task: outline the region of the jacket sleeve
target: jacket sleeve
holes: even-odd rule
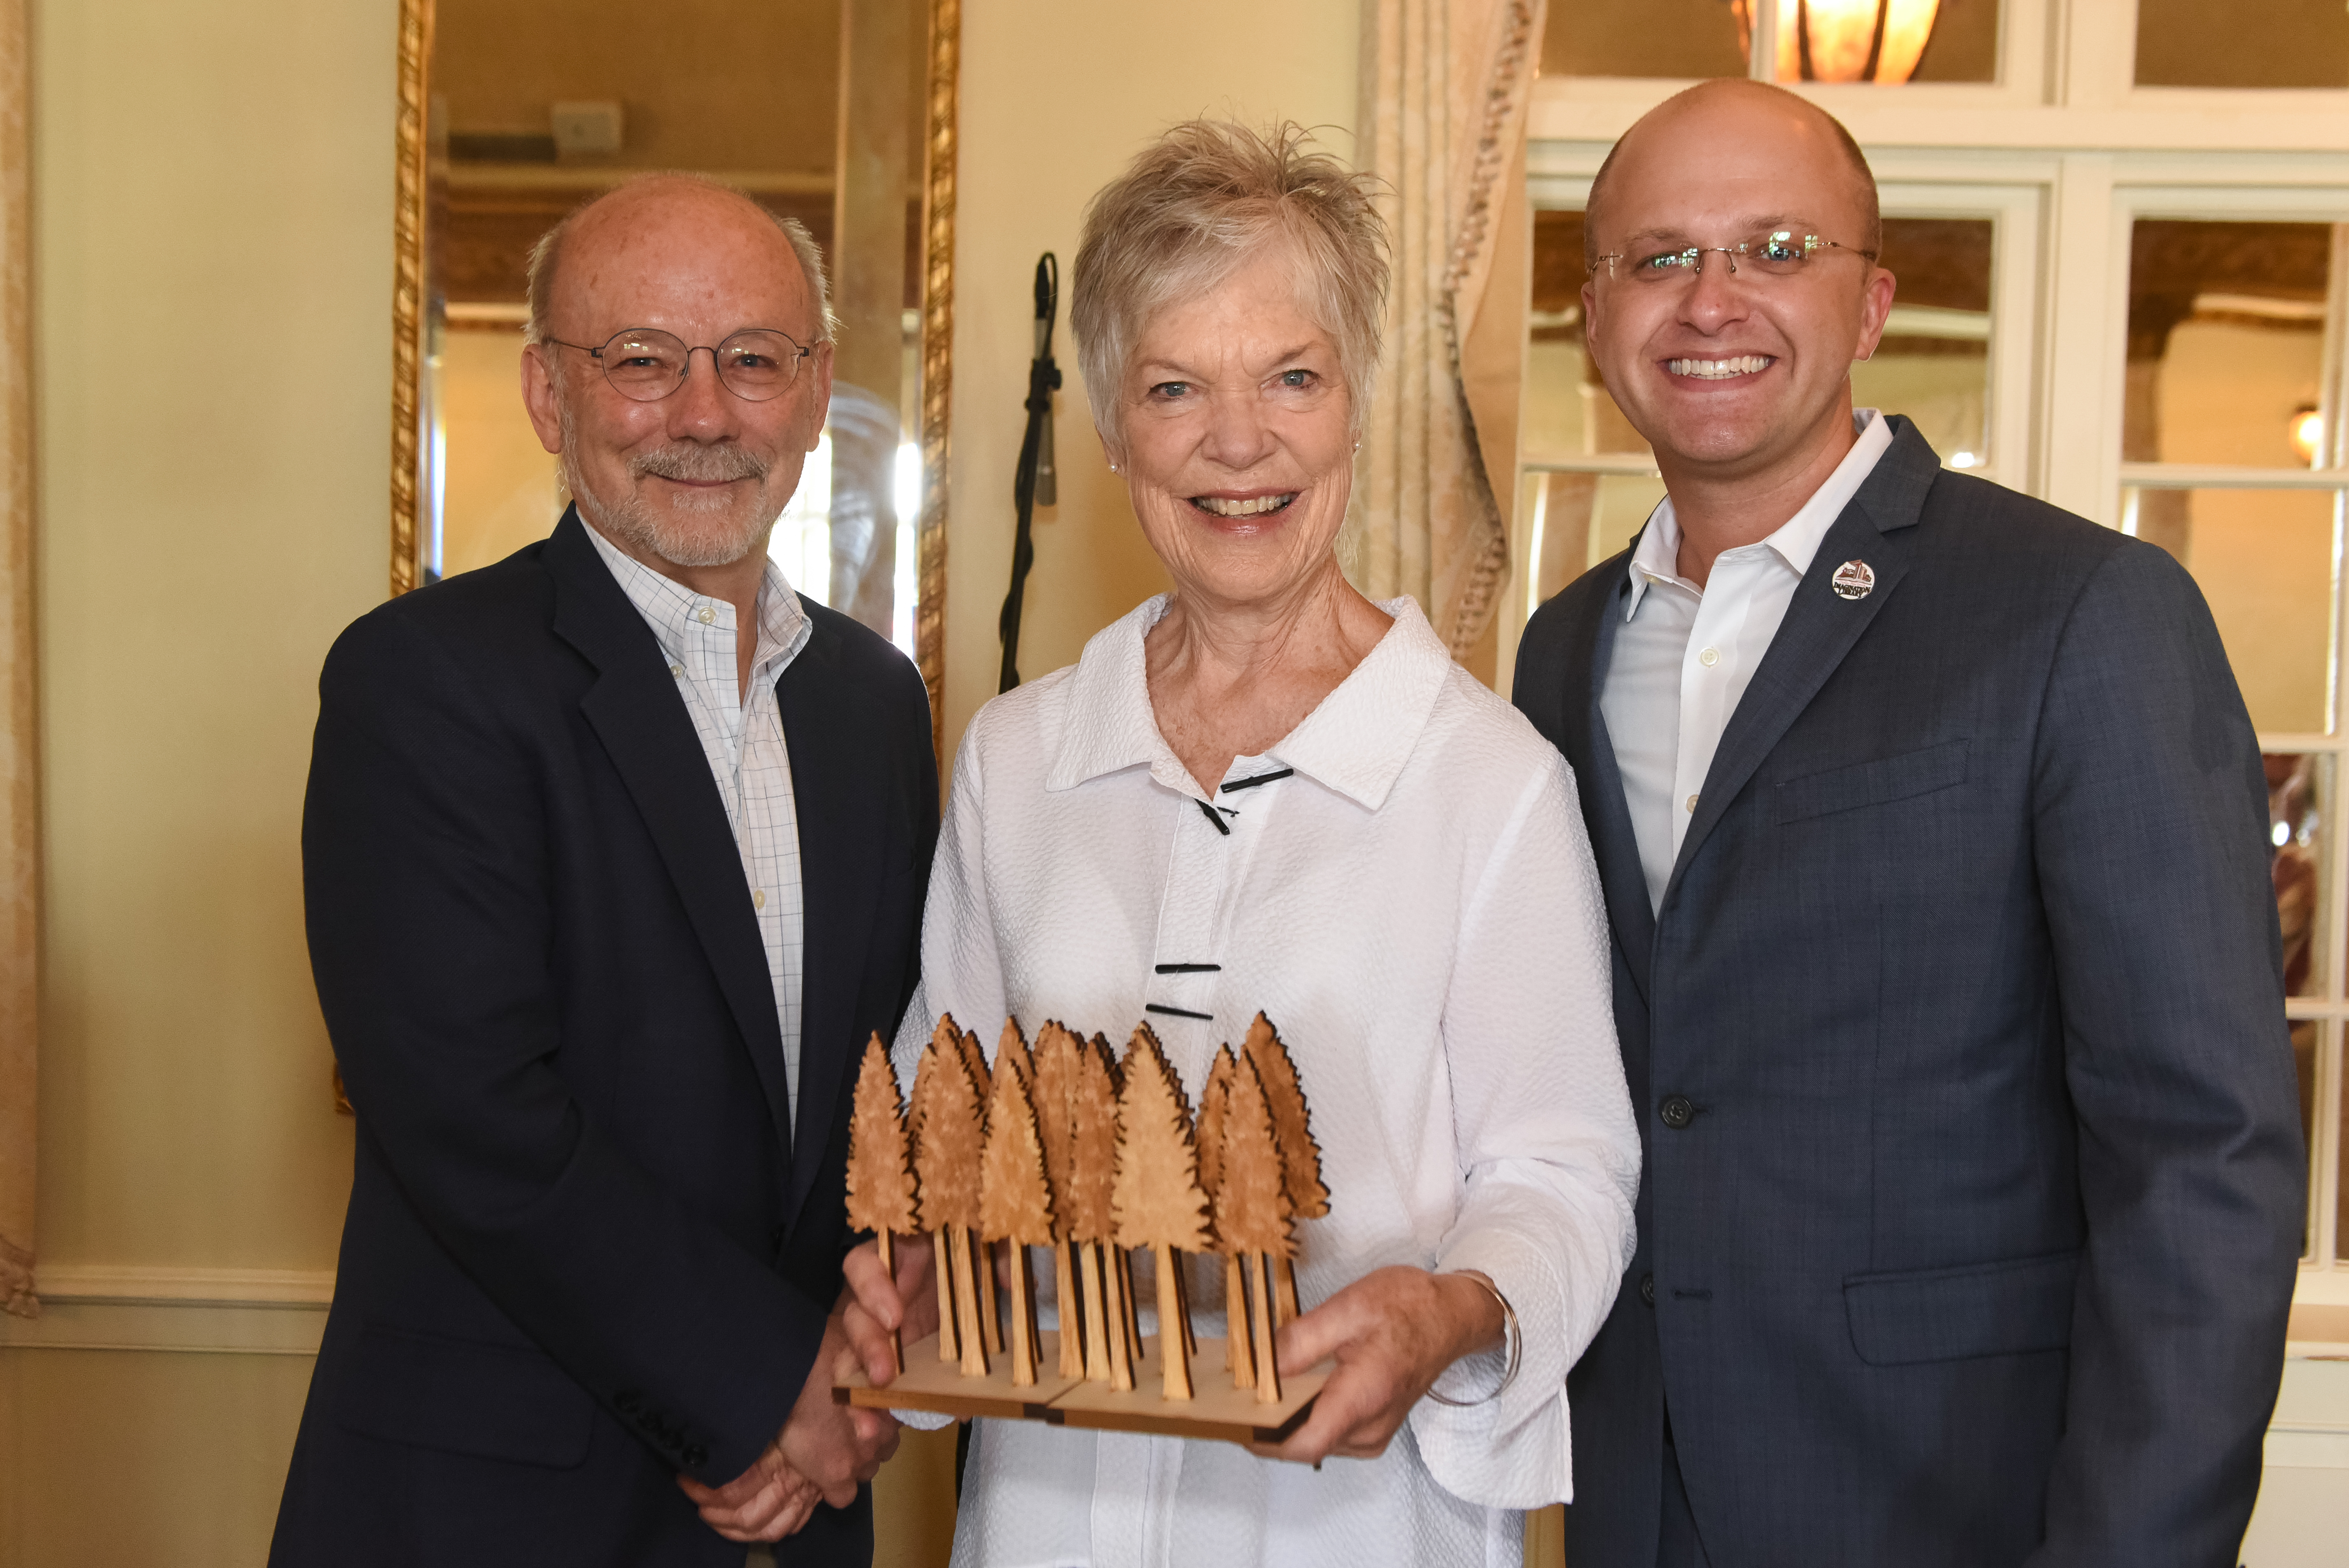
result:
[[[2075,603],[2054,659],[2033,767],[2034,859],[2055,966],[2068,1086],[2079,1126],[2079,1181],[2087,1236],[2074,1305],[2066,1424],[2049,1485],[2046,1541],[2034,1564],[2231,1563],[2255,1500],[2301,1243],[2305,1175],[2267,851],[2265,788],[2256,740],[2209,611],[2185,571],[2158,549],[2123,545],[2095,571]]]
[[[831,1305],[795,1289],[712,1222],[680,1204],[596,1124],[557,1070],[559,944],[540,764],[458,659],[409,617],[378,612],[345,634],[326,665],[303,830],[306,923],[318,996],[364,1137],[372,1140],[425,1225],[488,1297],[608,1410],[677,1468],[716,1484],[741,1473],[781,1427],[807,1377]]]

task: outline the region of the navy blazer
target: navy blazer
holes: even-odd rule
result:
[[[1714,1565],[2230,1564],[2255,1497],[2303,1225],[2304,1167],[2282,986],[2260,752],[2213,623],[2191,579],[2167,553],[1981,480],[1946,471],[1908,420],[1894,419],[1895,441],[1827,534],[1723,738],[1658,912],[1652,908],[1599,698],[1628,594],[1627,554],[1597,567],[1536,614],[1521,644],[1515,701],[1573,765],[1613,927],[1615,1017],[1645,1150],[1637,1254],[1607,1323],[1568,1380],[1577,1472],[1566,1554],[1576,1568],[1655,1564],[1666,1411],[1698,1530]],[[1873,592],[1848,601],[1828,581],[1847,560],[1873,568]]]
[[[812,636],[777,682],[798,817],[805,927],[800,1092],[788,1096],[770,973],[738,850],[701,745],[658,644],[571,512],[542,544],[383,605],[346,631],[326,662],[303,835],[309,944],[320,1002],[357,1119],[356,1167],[335,1298],[285,1491],[273,1564],[740,1565],[743,1552],[702,1524],[675,1477],[721,1484],[747,1469],[792,1410],[843,1281],[846,1130],[854,1060],[871,1032],[889,1038],[912,990],[938,798],[926,691],[911,664],[869,629],[811,603]],[[781,1563],[866,1563],[872,1553],[869,1491],[851,1510],[824,1509],[779,1552]]]

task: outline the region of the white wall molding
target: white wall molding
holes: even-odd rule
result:
[[[250,1270],[43,1264],[37,1271],[36,1288],[43,1310],[34,1320],[0,1316],[0,1347],[90,1349],[309,1356],[317,1350],[336,1279],[332,1271]]]

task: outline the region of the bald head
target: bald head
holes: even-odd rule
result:
[[[677,231],[675,225],[728,232],[754,245],[771,245],[770,234],[781,237],[775,259],[779,268],[796,264],[813,302],[819,341],[830,340],[835,328],[822,253],[803,223],[772,212],[733,186],[691,173],[662,172],[636,176],[571,211],[534,244],[528,261],[526,342],[536,343],[550,337],[566,269],[563,263],[566,253],[598,250],[606,243],[640,243]]]
[[[1875,180],[1857,142],[1838,120],[1808,100],[1775,85],[1729,77],[1703,82],[1671,97],[1641,118],[1615,144],[1596,176],[1587,202],[1584,230],[1587,268],[1600,256],[1609,189],[1629,163],[1635,179],[1667,179],[1689,159],[1704,157],[1707,147],[1733,145],[1780,150],[1796,160],[1823,160],[1837,167],[1859,237],[1848,242],[1873,253],[1881,250],[1881,215]]]

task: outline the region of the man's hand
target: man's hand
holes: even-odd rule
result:
[[[780,1540],[802,1527],[822,1497],[816,1486],[792,1470],[783,1455],[779,1439],[770,1443],[746,1472],[721,1487],[711,1490],[688,1476],[679,1475],[679,1485],[698,1508],[704,1522],[728,1541],[747,1543]]]
[[[699,1509],[704,1521],[726,1539],[748,1542],[778,1540],[802,1527],[818,1501],[846,1508],[897,1447],[900,1425],[888,1413],[834,1403],[832,1386],[855,1366],[858,1357],[843,1329],[843,1315],[854,1303],[845,1291],[831,1315],[806,1382],[781,1433],[742,1476],[715,1490],[682,1475],[678,1484]]]
[[[1318,1464],[1324,1457],[1376,1458],[1435,1378],[1456,1359],[1497,1342],[1506,1326],[1494,1295],[1466,1274],[1438,1274],[1411,1267],[1392,1266],[1374,1271],[1281,1328],[1276,1343],[1278,1363],[1284,1376],[1296,1375],[1333,1356],[1337,1365],[1303,1425],[1279,1447],[1250,1446],[1262,1457]]]
[[[886,1386],[895,1375],[890,1336],[892,1330],[901,1331],[904,1344],[912,1343],[938,1329],[936,1295],[932,1285],[933,1249],[925,1243],[899,1238],[895,1243],[895,1278],[882,1268],[877,1243],[866,1243],[850,1253],[843,1268],[849,1288],[843,1319],[849,1342],[874,1387]]]

